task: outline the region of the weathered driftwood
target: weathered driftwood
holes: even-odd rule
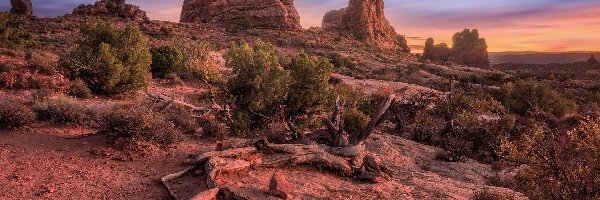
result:
[[[372,116],[367,128],[363,132],[349,134],[344,131],[342,124],[343,103],[338,98],[332,118],[323,120],[326,129],[320,129],[305,137],[301,136],[291,122],[287,124],[291,131],[296,132],[298,139],[294,144],[274,144],[262,139],[249,146],[203,153],[192,160],[191,166],[181,171],[163,177],[159,180],[167,189],[174,199],[178,198],[167,182],[183,176],[198,169],[202,169],[206,177],[206,183],[209,188],[218,188],[217,182],[219,174],[239,171],[254,167],[262,167],[269,168],[296,165],[305,165],[316,166],[330,170],[341,176],[354,178],[371,182],[375,182],[380,172],[374,158],[364,155],[364,142],[375,128],[382,122],[383,116],[395,96],[391,94],[380,106],[377,112]],[[326,144],[320,144],[315,141],[320,139],[329,140]]]

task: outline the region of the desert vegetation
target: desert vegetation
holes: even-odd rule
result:
[[[148,198],[266,199],[270,197],[308,199],[331,195],[337,199],[401,199],[405,198],[448,199],[600,199],[600,158],[600,103],[599,64],[594,56],[576,63],[548,64],[503,63],[491,65],[488,56],[488,45],[477,29],[465,29],[453,35],[451,44],[436,44],[433,38],[426,39],[423,54],[410,54],[407,37],[396,33],[383,15],[371,15],[384,10],[382,0],[366,7],[352,0],[349,8],[330,12],[327,27],[301,30],[294,12],[286,12],[286,24],[280,26],[269,21],[238,17],[257,8],[249,4],[227,15],[199,16],[194,11],[185,16],[195,23],[173,23],[148,19],[139,8],[120,1],[104,0],[96,4],[78,7],[74,14],[56,18],[39,18],[0,13],[0,140],[0,159],[15,161],[0,167],[0,173],[8,173],[0,182],[14,188],[34,186],[20,193],[0,191],[0,199],[44,198],[55,199],[78,195],[93,199]],[[201,17],[223,18],[225,25],[214,24]],[[100,192],[88,191],[92,181]],[[72,181],[78,188],[63,186]],[[269,191],[263,191],[269,178]]]

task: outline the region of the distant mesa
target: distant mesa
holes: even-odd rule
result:
[[[600,64],[600,62],[596,59],[594,55],[591,55],[590,58],[588,58],[586,62],[590,64],[596,65]]]
[[[11,8],[10,13],[20,15],[32,16],[33,12],[33,8],[31,0],[11,0],[10,2],[11,4]]]
[[[335,30],[349,33],[357,39],[384,49],[399,50],[406,52],[410,52],[410,49],[406,43],[405,37],[397,34],[394,28],[385,17],[384,12],[384,4],[383,0],[350,0],[348,7],[337,10],[330,11],[326,13],[323,19],[323,28],[331,30]]]
[[[301,29],[300,18],[292,0],[184,0],[180,18],[180,22],[195,23],[212,23],[219,24],[226,27],[239,26],[250,28],[283,29],[291,30],[296,29]]]
[[[81,5],[77,7],[73,10],[73,14],[78,15],[99,16],[103,16],[125,18],[135,20],[147,20],[148,18],[145,11],[142,10],[137,6],[125,3],[125,0],[103,0],[95,2],[93,5]]]

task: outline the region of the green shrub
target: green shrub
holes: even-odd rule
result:
[[[152,74],[160,78],[164,78],[168,74],[176,72],[179,72],[184,69],[185,60],[183,54],[180,50],[173,46],[161,46],[163,47],[158,47],[150,49],[152,56],[152,61],[151,68]]]
[[[343,115],[344,129],[347,133],[352,134],[359,133],[365,130],[369,122],[370,119],[371,118],[362,112],[356,109],[348,109],[344,111]]]
[[[344,57],[338,53],[334,52],[333,53],[329,53],[326,57],[328,58],[335,68],[347,68],[354,69],[356,66],[356,64],[348,58]]]
[[[293,119],[300,117],[313,118],[313,115],[323,112],[323,107],[330,98],[331,97],[330,92],[332,91],[329,85],[329,78],[333,68],[332,64],[330,64],[328,60],[323,58],[315,59],[302,52],[292,59],[291,63],[286,67],[290,71],[291,81],[286,102],[286,117]]]
[[[42,120],[46,120],[50,121],[54,123],[71,123],[75,124],[84,125],[90,120],[90,113],[88,109],[82,106],[76,102],[70,99],[53,99],[35,106],[35,110],[39,119]]]
[[[129,143],[140,141],[149,142],[167,146],[176,142],[181,138],[181,133],[172,122],[168,121],[164,116],[139,108],[115,108],[103,117],[101,125],[101,130],[109,135],[114,141],[122,139]]]
[[[280,66],[279,59],[275,51],[275,47],[271,44],[260,41],[257,41],[253,48],[247,44],[234,44],[226,54],[227,65],[233,68],[235,76],[228,81],[228,88],[229,92],[235,99],[235,111],[244,113],[245,114],[238,113],[236,119],[249,119],[249,121],[239,122],[246,127],[253,129],[265,125],[266,119],[261,116],[272,117],[281,112],[281,108],[285,101],[290,77],[289,73]]]
[[[91,91],[85,83],[85,82],[79,79],[72,82],[68,90],[67,89],[67,94],[71,96],[83,99],[89,99],[93,97],[92,91]]]
[[[84,37],[78,44],[77,48],[71,52],[68,56],[61,58],[60,67],[65,75],[73,80],[78,79],[82,79],[95,94],[110,94],[133,93],[143,88],[147,87],[150,73],[151,55],[148,50],[147,45],[147,40],[140,30],[138,26],[131,24],[123,29],[119,29],[109,22],[103,21],[96,21],[82,26],[81,31]]]
[[[17,100],[9,99],[0,99],[0,129],[11,128],[18,128],[29,125],[35,120],[35,114],[29,107],[25,105],[21,102]]]
[[[518,81],[514,83],[508,83],[503,86],[496,98],[507,108],[513,112],[521,115],[525,115],[536,107],[544,111],[552,114],[559,118],[575,111],[577,107],[575,102],[562,96],[559,92],[554,90],[546,85],[533,83],[522,81]]]
[[[20,16],[10,14],[0,13],[0,48],[15,49],[21,49],[25,47],[32,39],[32,34],[29,33],[29,31],[24,29],[23,24],[24,19]]]

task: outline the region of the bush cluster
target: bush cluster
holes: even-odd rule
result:
[[[82,26],[81,31],[83,38],[78,44],[77,48],[71,52],[68,56],[61,58],[59,66],[65,75],[73,80],[82,79],[95,94],[110,94],[133,93],[147,86],[150,73],[151,55],[147,47],[147,39],[140,30],[138,26],[131,24],[122,29],[115,27],[112,23],[104,21],[95,21]]]
[[[600,160],[598,156],[600,152],[600,119],[587,118],[579,122],[578,126],[565,134],[549,128],[549,125],[541,121],[532,121],[529,129],[514,137],[503,140],[503,149],[507,156],[504,160],[521,164],[526,164],[528,168],[518,173],[514,187],[533,199],[600,199],[600,175],[596,172],[600,171]]]
[[[21,102],[17,100],[13,99],[0,99],[0,128],[4,129],[7,128],[18,128],[29,125],[35,120],[36,116],[32,109]]]
[[[84,125],[90,121],[90,111],[86,108],[71,99],[61,98],[59,99],[51,99],[46,102],[38,103],[34,109],[37,113],[38,118],[41,120],[46,120],[50,121],[54,123],[71,123],[75,124]]]
[[[507,108],[513,112],[521,115],[525,115],[534,109],[541,109],[542,111],[550,113],[560,118],[570,113],[573,113],[577,108],[575,101],[566,98],[558,92],[546,85],[522,81],[516,81],[516,82],[503,85],[499,93],[494,96]]]
[[[140,108],[131,107],[133,108],[116,108],[105,115],[102,119],[101,130],[109,135],[114,141],[122,139],[129,143],[138,141],[149,142],[161,145],[169,145],[174,143],[180,139],[181,133],[172,122],[163,116]]]
[[[15,49],[21,49],[25,47],[33,39],[33,35],[23,27],[23,21],[24,19],[20,16],[9,14],[4,13],[0,13],[0,48]]]
[[[227,65],[233,68],[234,77],[230,79],[227,85],[229,94],[235,98],[235,108],[234,118],[236,122],[233,131],[237,133],[247,133],[251,130],[262,128],[276,118],[283,118],[294,120],[301,118],[307,118],[322,111],[322,106],[329,100],[329,76],[334,67],[324,58],[316,59],[304,53],[300,53],[291,60],[290,64],[282,66],[274,45],[260,41],[256,41],[253,47],[247,44],[234,44],[225,56]]]

